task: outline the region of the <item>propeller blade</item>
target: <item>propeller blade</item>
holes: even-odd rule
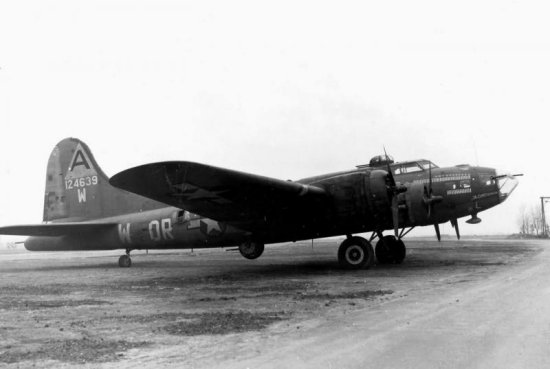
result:
[[[456,217],[455,219],[451,219],[451,223],[456,232],[457,238],[459,241],[460,239],[460,233],[458,223]]]
[[[438,241],[441,241],[441,236],[439,227],[438,223],[434,223],[434,227],[436,232],[436,234]]]
[[[392,208],[393,224],[395,236],[398,237],[399,220],[399,216],[398,199],[396,195],[394,195],[392,199]]]
[[[423,200],[425,205],[426,205],[427,215],[428,219],[432,218],[431,217],[431,211],[432,205],[430,199],[431,201],[431,197],[426,186],[424,186]]]
[[[432,175],[432,165],[430,161],[429,166],[429,174],[428,187],[424,186],[424,202],[427,206],[427,216],[429,220],[435,211],[434,204],[441,202],[443,199],[443,197],[438,195],[436,196],[433,195],[433,191],[432,184],[433,186]]]
[[[399,231],[399,194],[407,191],[407,187],[400,184],[398,187],[394,177],[393,172],[390,166],[390,161],[386,151],[385,147],[383,147],[384,152],[386,161],[387,173],[387,178],[389,183],[388,190],[388,194],[391,198],[391,208],[393,225],[395,236],[398,237]]]
[[[383,147],[386,161],[388,176],[390,184],[390,185],[392,188],[392,189],[396,187],[396,183],[389,163],[389,158],[386,151],[385,147]]]
[[[429,164],[429,189],[428,191],[429,193],[430,198],[432,194],[432,178],[431,161]]]

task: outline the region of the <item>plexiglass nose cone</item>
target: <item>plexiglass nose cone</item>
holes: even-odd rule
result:
[[[517,178],[512,175],[508,173],[502,173],[497,171],[496,175],[498,188],[499,188],[499,199],[501,203],[506,200],[514,190],[517,186],[519,182],[518,182]]]

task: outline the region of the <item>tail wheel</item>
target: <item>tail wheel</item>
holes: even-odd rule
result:
[[[242,256],[248,259],[255,259],[262,255],[262,254],[264,250],[264,244],[259,242],[249,241],[243,243],[239,246],[239,250]]]
[[[379,264],[391,264],[393,263],[398,264],[402,263],[406,255],[406,249],[404,244],[402,240],[397,239],[393,236],[385,236],[379,240],[376,246],[376,257]]]
[[[338,259],[341,266],[346,269],[356,269],[367,268],[374,264],[375,255],[372,246],[366,239],[359,237],[350,237],[342,242],[338,251]]]
[[[130,267],[131,265],[131,259],[129,255],[121,255],[119,259],[119,266],[122,267]]]

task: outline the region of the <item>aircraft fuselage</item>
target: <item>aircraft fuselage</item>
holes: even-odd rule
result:
[[[328,203],[319,204],[318,208],[305,208],[273,218],[267,215],[263,233],[254,235],[266,243],[282,242],[358,233],[389,229],[393,226],[386,184],[386,172],[374,169],[367,169],[326,175],[304,179],[297,182],[324,188],[329,194]],[[225,223],[202,217],[174,207],[156,209],[99,219],[93,222],[117,223],[116,227],[102,232],[54,237],[29,237],[25,243],[26,248],[33,251],[71,250],[144,249],[207,248],[239,245],[250,237],[250,233]],[[494,168],[467,167],[433,168],[432,173],[432,186],[434,194],[443,196],[443,200],[439,203],[433,217],[428,219],[422,203],[424,190],[428,179],[426,171],[407,174],[396,174],[396,181],[408,187],[408,192],[399,195],[403,209],[399,216],[399,227],[412,227],[444,222],[473,214],[499,204],[502,198]]]

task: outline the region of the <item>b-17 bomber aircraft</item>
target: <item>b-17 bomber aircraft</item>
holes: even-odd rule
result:
[[[342,267],[350,269],[367,268],[375,263],[401,263],[407,254],[402,238],[415,227],[433,225],[440,240],[439,224],[450,221],[460,238],[457,218],[469,216],[467,223],[479,223],[478,213],[502,203],[518,185],[515,175],[500,174],[492,168],[463,165],[441,168],[426,160],[395,162],[387,154],[373,158],[368,165],[360,165],[356,169],[292,181],[281,180],[192,162],[174,161],[148,164],[125,170],[109,179],[98,165],[87,145],[76,138],[66,138],[56,145],[48,160],[43,220],[42,224],[0,227],[0,234],[30,236],[25,242],[26,249],[34,251],[98,250],[125,249],[126,253],[119,258],[120,267],[131,266],[130,251],[138,249],[214,248],[239,245],[239,251],[245,258],[256,259],[263,253],[265,244],[346,235],[338,250],[338,261]],[[369,240],[353,234],[372,232]],[[378,237],[375,250],[370,244]],[[392,230],[391,234],[383,235],[385,230]]]

